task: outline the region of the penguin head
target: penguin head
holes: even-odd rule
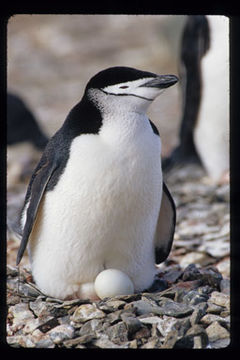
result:
[[[88,82],[85,93],[92,100],[101,108],[115,110],[115,108],[133,111],[145,112],[153,100],[162,93],[164,89],[175,84],[179,79],[174,75],[159,75],[149,72],[143,71],[128,67],[111,67],[98,73]]]

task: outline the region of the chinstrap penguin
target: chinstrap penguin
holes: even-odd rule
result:
[[[179,145],[176,147],[168,158],[163,159],[163,170],[168,172],[173,166],[190,161],[196,161],[201,163],[205,169],[209,177],[214,182],[219,182],[229,169],[229,41],[228,37],[229,25],[228,17],[222,16],[197,16],[193,15],[188,17],[183,31],[181,43],[181,49],[180,74],[182,94],[182,114],[179,135]]]
[[[20,261],[27,245],[33,277],[37,285],[43,293],[60,299],[75,298],[96,298],[93,284],[98,274],[105,269],[117,269],[126,273],[133,283],[135,292],[149,288],[153,283],[157,268],[155,264],[164,261],[170,252],[175,228],[176,215],[174,202],[166,185],[162,180],[161,159],[161,140],[157,129],[146,115],[146,110],[155,98],[166,88],[175,84],[179,79],[173,75],[159,75],[127,67],[112,67],[98,73],[88,82],[82,99],[71,110],[62,126],[50,140],[33,174],[29,184],[21,216],[22,238],[17,257],[17,265]]]

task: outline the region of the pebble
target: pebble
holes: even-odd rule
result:
[[[48,332],[48,334],[53,342],[56,344],[59,344],[65,340],[70,339],[73,337],[74,333],[74,328],[71,326],[67,324],[63,324],[55,327]]]
[[[84,305],[80,305],[75,311],[71,318],[72,321],[75,322],[85,322],[92,319],[97,319],[102,318],[106,315],[105,314],[102,310],[99,310],[95,304],[82,304]]]
[[[214,314],[205,314],[201,319],[201,323],[206,324],[204,325],[209,325],[214,322],[216,321],[219,322],[220,326],[221,324],[223,325],[229,329],[230,329],[230,316],[224,317]]]
[[[221,344],[221,342],[218,343],[219,340],[221,340],[225,339],[229,340],[229,331],[224,328],[224,327],[220,325],[218,321],[215,321],[209,325],[206,329],[206,333],[207,333],[210,344],[210,346],[214,347],[218,347],[219,344]]]
[[[230,298],[227,294],[216,291],[213,291],[209,300],[209,302],[213,303],[214,304],[219,306],[226,307],[228,311],[229,309],[230,311]]]

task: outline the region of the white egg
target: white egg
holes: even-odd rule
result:
[[[100,299],[102,299],[106,297],[110,297],[118,295],[122,295],[133,294],[134,292],[134,287],[132,282],[128,276],[128,275],[121,271],[116,269],[106,269],[97,275],[94,285],[96,293]]]

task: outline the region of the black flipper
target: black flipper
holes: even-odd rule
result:
[[[168,256],[170,252],[172,245],[175,230],[176,220],[176,210],[174,201],[165,183],[163,181],[163,190],[161,206],[156,230],[155,239],[155,253],[156,263],[158,264],[164,261]]]
[[[32,177],[28,190],[24,208],[25,209],[27,205],[26,219],[23,231],[23,234],[17,256],[16,264],[18,265],[21,260],[27,245],[29,237],[33,228],[34,224],[38,211],[41,200],[42,199],[47,185],[54,172],[58,167],[56,159],[49,159],[47,156],[47,152],[45,152],[41,160]]]

